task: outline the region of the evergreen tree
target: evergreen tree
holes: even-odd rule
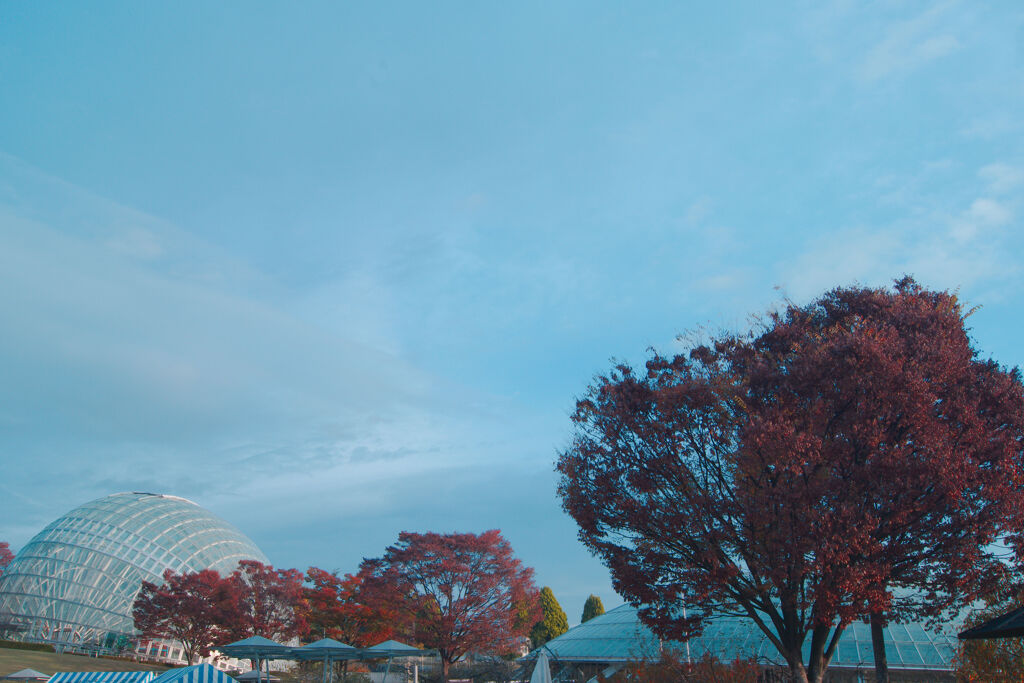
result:
[[[568,630],[568,623],[566,615],[549,587],[543,587],[540,592],[539,598],[543,616],[542,620],[536,623],[529,634],[534,648],[538,647],[564,633]]]
[[[605,613],[604,607],[600,597],[592,594],[588,598],[584,606],[581,621],[583,623],[597,616],[599,616]]]

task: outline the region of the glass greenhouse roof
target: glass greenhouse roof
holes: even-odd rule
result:
[[[658,659],[662,644],[649,628],[639,621],[635,608],[625,604],[572,629],[549,642],[545,646],[555,661],[607,663],[641,659]],[[740,658],[753,658],[765,663],[782,664],[782,660],[774,647],[752,621],[739,617],[719,617],[709,624],[702,635],[685,643],[669,641],[663,645],[697,660],[708,653],[725,662]],[[950,627],[938,633],[917,623],[889,625],[884,632],[890,669],[919,670],[949,670],[957,646],[956,632]],[[831,667],[872,668],[874,662],[869,625],[855,622],[842,634]]]
[[[144,579],[159,584],[166,569],[179,573],[212,568],[226,575],[235,569],[239,560],[250,559],[267,562],[265,555],[238,529],[192,502],[182,498],[146,493],[119,493],[87,503],[56,519],[27,543],[0,578],[0,616],[24,627],[26,639],[78,643],[97,643],[110,634],[133,634],[131,607]]]

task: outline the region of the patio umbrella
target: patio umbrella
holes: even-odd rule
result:
[[[332,661],[337,660],[357,659],[360,655],[359,649],[330,638],[325,638],[299,648],[292,648],[292,654],[293,658],[300,661],[324,661],[324,667],[322,680],[326,683],[328,675],[328,668]]]
[[[361,658],[366,659],[387,658],[387,663],[385,673],[381,683],[386,683],[390,671],[392,660],[396,658],[407,657],[416,657],[434,654],[434,650],[422,650],[395,640],[388,640],[373,646],[365,648],[361,651]]]
[[[260,680],[261,673],[255,669],[233,677],[237,681],[247,682]],[[263,680],[268,680],[272,683],[280,681],[280,678],[273,676],[269,676],[269,678]]]
[[[535,666],[530,679],[530,683],[552,683],[552,679],[550,669],[549,657],[546,651],[542,649],[538,654]]]
[[[1024,608],[1019,608],[994,618],[979,625],[959,633],[958,638],[963,640],[1011,637],[1016,637],[1024,635]]]
[[[33,681],[43,681],[48,680],[50,676],[32,669],[24,669],[2,677],[6,680]]]
[[[269,659],[292,659],[292,648],[261,636],[254,636],[217,648],[220,651],[235,658],[256,660],[258,672],[261,668],[261,662],[268,661],[267,676],[269,680]],[[258,675],[256,680],[261,680]]]

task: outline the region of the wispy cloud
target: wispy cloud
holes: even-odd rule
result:
[[[957,203],[940,196],[938,188],[909,179],[906,184],[915,188],[912,192],[894,192],[881,186],[878,200],[883,201],[892,219],[876,225],[862,225],[827,231],[793,259],[780,265],[780,274],[788,292],[798,300],[808,298],[839,283],[858,281],[867,284],[884,285],[905,272],[915,275],[928,286],[948,288],[971,287],[976,291],[991,294],[1020,276],[1020,268],[1016,261],[1018,235],[1011,227],[1019,220],[1016,209],[1020,197],[1013,194],[1021,168],[1005,164],[990,164],[979,170],[975,196]],[[927,178],[932,169],[923,168],[921,172]]]
[[[884,37],[871,48],[857,66],[855,72],[859,79],[866,82],[874,82],[891,76],[907,74],[933,61],[950,54],[962,46],[957,36],[953,34],[945,21],[951,8],[955,3],[947,2],[932,7],[912,18],[895,22],[886,28]]]
[[[1007,135],[1016,134],[1024,127],[1024,118],[1004,113],[994,113],[974,118],[960,133],[968,139],[993,140]]]
[[[162,221],[87,193],[8,158],[1,159],[6,187],[0,198],[0,307],[0,354],[8,370],[0,387],[0,448],[36,460],[37,467],[9,470],[4,489],[47,490],[46,504],[37,501],[39,526],[72,504],[122,489],[156,489],[198,499],[216,509],[265,501],[248,516],[256,526],[296,515],[341,515],[411,504],[412,499],[392,500],[400,488],[416,480],[427,497],[431,487],[485,454],[490,463],[516,458],[517,433],[527,432],[515,416],[466,389],[431,375],[397,354],[401,347],[389,334],[387,288],[354,276],[347,288],[318,292],[312,305],[214,247]],[[344,324],[316,324],[334,297]],[[3,495],[0,506],[20,505],[16,497]]]
[[[1024,168],[1004,163],[994,163],[982,167],[978,172],[979,177],[988,183],[988,191],[997,195],[1006,194],[1024,186]]]

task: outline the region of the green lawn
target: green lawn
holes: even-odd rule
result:
[[[52,674],[58,671],[143,671],[150,670],[161,672],[168,668],[163,666],[69,654],[58,655],[53,653],[25,650],[0,648],[0,678],[28,667],[46,674]]]

